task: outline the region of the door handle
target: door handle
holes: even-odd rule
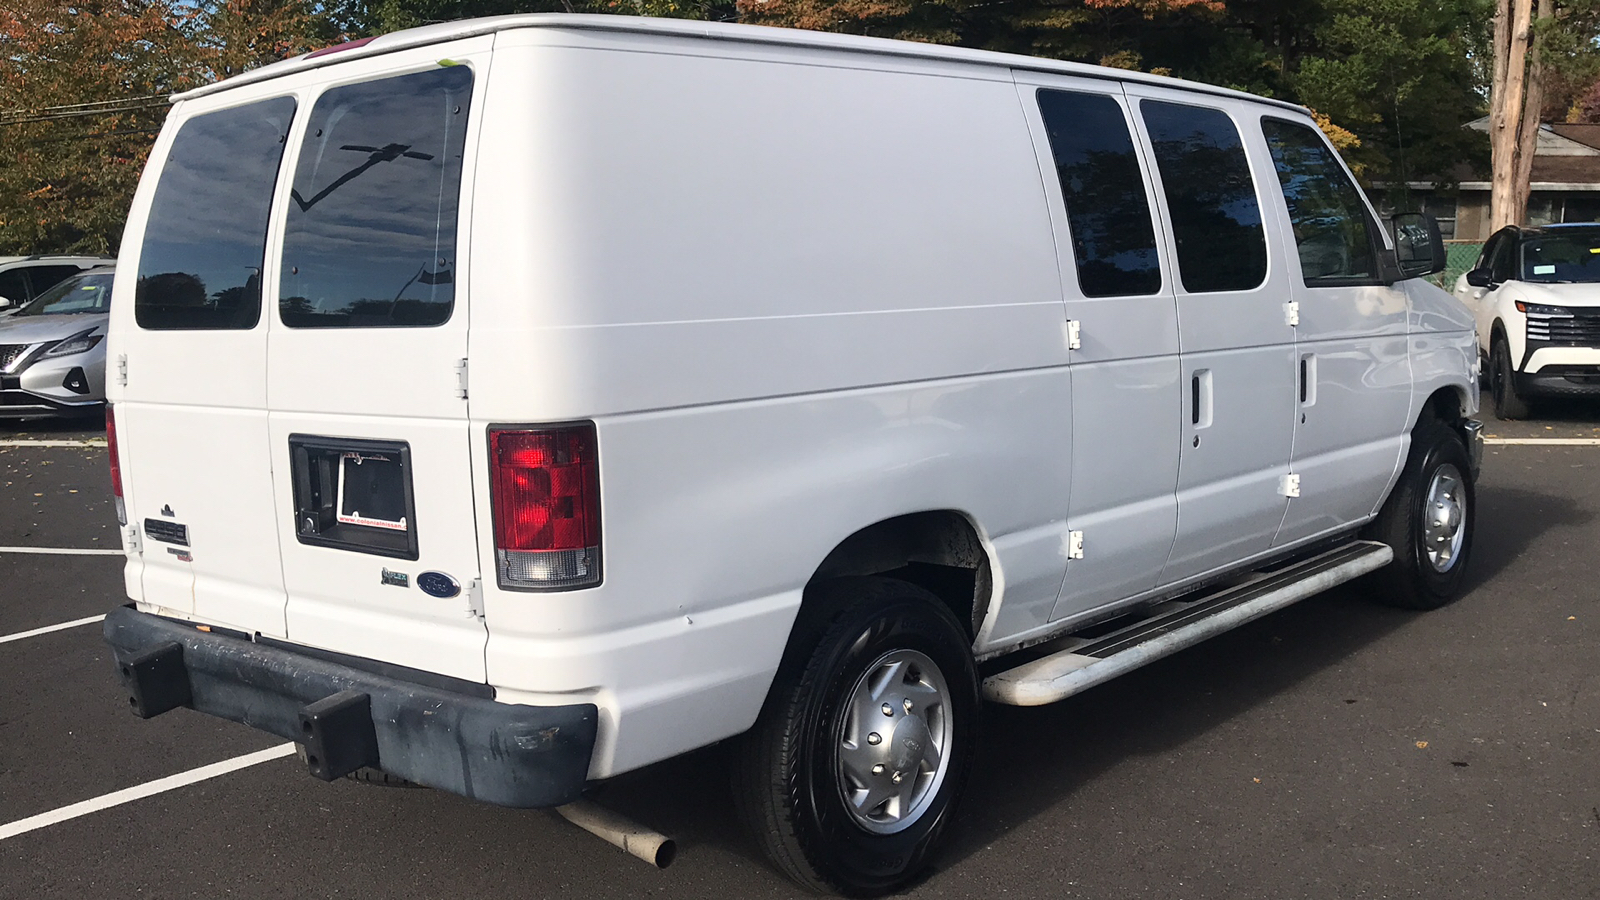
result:
[[[1203,369],[1194,371],[1191,381],[1191,424],[1196,430],[1209,428],[1213,420],[1213,379],[1211,369]]]
[[[1304,355],[1300,358],[1299,373],[1300,380],[1299,389],[1299,400],[1301,405],[1309,407],[1315,404],[1316,400],[1317,372],[1317,356],[1313,353]]]

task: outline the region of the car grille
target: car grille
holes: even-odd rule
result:
[[[1527,316],[1527,336],[1529,340],[1559,344],[1600,346],[1600,310],[1584,310],[1571,316],[1552,316],[1530,312]]]
[[[8,371],[12,365],[30,349],[31,345],[26,344],[18,345],[0,345],[0,371]]]

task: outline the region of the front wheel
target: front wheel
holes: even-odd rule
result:
[[[1409,457],[1394,489],[1366,535],[1389,545],[1395,553],[1392,563],[1369,576],[1369,583],[1382,601],[1403,608],[1434,609],[1452,601],[1462,589],[1475,526],[1475,493],[1467,450],[1457,432],[1439,421],[1422,422],[1413,433]]]
[[[1491,395],[1497,417],[1504,420],[1527,419],[1531,411],[1527,400],[1516,389],[1515,368],[1508,345],[1503,336],[1495,340],[1491,353]]]
[[[840,578],[815,587],[826,596],[808,598],[808,606],[837,611],[812,645],[789,649],[759,721],[738,747],[733,790],[742,814],[777,867],[805,887],[855,896],[879,896],[903,888],[925,868],[952,815],[970,766],[980,705],[978,682],[966,632],[939,598],[913,585],[885,577]]]

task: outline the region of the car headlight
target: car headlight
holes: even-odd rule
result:
[[[88,329],[63,339],[52,346],[42,354],[42,358],[53,358],[83,353],[98,345],[104,337],[94,333],[98,327]]]
[[[1566,308],[1526,303],[1518,300],[1515,304],[1518,311],[1534,315],[1557,317],[1572,317],[1573,313]]]

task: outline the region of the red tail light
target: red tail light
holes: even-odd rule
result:
[[[579,425],[537,430],[490,430],[492,508],[498,579],[502,588],[544,590],[583,588],[600,583],[600,511],[596,431],[592,422]]]
[[[120,468],[119,453],[113,408],[109,402],[106,406],[106,431],[111,479],[116,511],[119,524],[126,527],[127,519]]]

